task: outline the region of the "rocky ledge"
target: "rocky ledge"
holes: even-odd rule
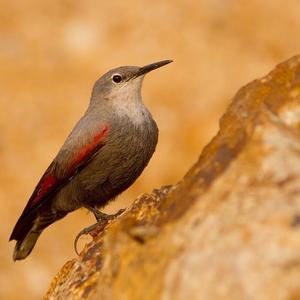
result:
[[[300,56],[296,56],[278,66],[266,77],[254,81],[239,90],[220,122],[220,131],[203,150],[197,162],[177,185],[160,188],[138,198],[130,208],[118,218],[93,234],[93,241],[86,245],[78,257],[68,262],[53,280],[45,299],[152,299],[174,300],[179,299],[300,299]]]

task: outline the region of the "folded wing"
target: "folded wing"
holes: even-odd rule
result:
[[[25,208],[14,228],[9,240],[20,240],[24,238],[28,232],[28,228],[31,228],[38,211],[40,207],[49,202],[61,188],[65,186],[71,179],[74,176],[79,172],[92,160],[94,156],[104,144],[109,130],[108,126],[103,126],[96,134],[81,147],[78,150],[75,146],[65,159],[66,164],[63,166],[64,170],[61,172],[62,167],[59,163],[61,160],[59,154],[50,165],[38,183]]]

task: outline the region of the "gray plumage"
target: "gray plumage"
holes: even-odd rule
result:
[[[29,255],[43,229],[67,214],[81,207],[89,206],[93,208],[102,208],[112,199],[129,187],[140,175],[154,153],[158,138],[158,128],[150,113],[145,106],[142,100],[141,93],[142,82],[145,74],[150,71],[171,62],[172,61],[163,61],[142,67],[122,67],[111,70],[98,79],[94,86],[89,106],[85,113],[67,138],[61,149],[41,179],[27,204],[12,233],[10,240],[14,238],[17,242],[13,256],[14,260],[23,259]]]

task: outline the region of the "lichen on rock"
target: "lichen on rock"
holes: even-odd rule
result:
[[[86,245],[78,257],[67,263],[53,280],[45,299],[189,299],[300,299],[300,105],[300,56],[296,56],[278,66],[264,78],[253,81],[238,92],[220,122],[220,131],[203,150],[197,162],[177,185],[154,190],[152,194],[140,196],[126,212],[95,235],[92,242]]]

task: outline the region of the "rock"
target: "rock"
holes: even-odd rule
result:
[[[162,299],[166,300],[189,299],[300,299],[300,56],[296,56],[278,66],[266,77],[252,82],[239,91],[221,120],[219,132],[204,149],[198,161],[177,185],[154,190],[151,195],[143,195],[119,218],[106,226],[105,230],[95,235],[92,242],[86,245],[80,256],[67,263],[53,280],[45,299]]]

